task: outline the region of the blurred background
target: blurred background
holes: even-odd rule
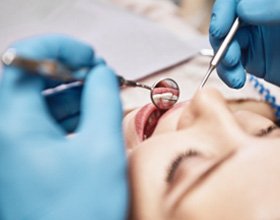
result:
[[[179,6],[182,16],[185,20],[187,22],[201,33],[206,34],[208,33],[209,24],[211,15],[211,11],[214,0],[171,0]]]
[[[177,16],[181,18],[189,25],[195,29],[200,33],[205,35],[208,34],[208,30],[211,13],[212,6],[215,0],[104,0],[102,1],[116,2],[120,4],[141,5],[147,5],[146,11],[148,6],[155,5],[158,7],[164,7],[169,10],[173,7],[173,13],[177,14]]]
[[[208,32],[212,6],[215,0],[70,0],[47,0],[43,1],[33,0],[1,0],[0,15],[0,54],[14,41],[22,38],[44,33],[61,33],[73,36],[88,43],[93,46],[97,54],[105,58],[108,64],[121,75],[129,79],[140,79],[149,85],[156,81],[158,77],[170,77],[180,82],[180,86],[185,97],[182,96],[182,100],[189,99],[196,90],[208,67],[210,57],[200,57],[200,51],[210,48],[208,37]],[[241,91],[230,91],[214,74],[208,81],[209,86],[219,87],[226,97],[255,97],[256,92],[248,85],[248,92]],[[140,93],[147,91],[126,89],[123,98],[125,105],[125,110],[149,102],[142,97],[150,98],[145,94]],[[143,99],[143,103],[138,102]]]

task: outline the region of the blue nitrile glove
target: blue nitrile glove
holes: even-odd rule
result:
[[[280,85],[280,0],[216,0],[213,10],[210,26],[210,41],[215,51],[225,36],[228,32],[237,15],[242,20],[242,24],[237,33],[235,39],[229,48],[217,70],[220,77],[228,86],[235,88],[239,88],[244,85],[246,77],[244,69],[248,72],[277,85]]]
[[[49,110],[50,114],[53,116],[55,120],[61,127],[66,133],[72,133],[75,131],[78,126],[80,120],[80,116],[81,110],[80,112],[81,104],[81,99],[83,88],[82,84],[81,86],[74,87],[70,89],[64,90],[58,93],[52,94],[45,97]]]
[[[79,123],[81,110],[80,111],[81,103],[81,97],[83,89],[83,85],[79,85],[81,86],[76,86],[69,89],[64,90],[57,93],[46,96],[45,97],[46,102],[48,106],[50,114],[54,117],[55,121],[61,126],[66,133],[71,133],[75,131]],[[102,59],[94,56],[92,60],[89,59],[85,66],[90,65],[88,66],[93,66],[103,64],[106,62]],[[48,82],[46,88],[50,88],[54,87],[53,82],[54,81]]]
[[[41,94],[45,82],[40,76],[31,76],[22,70],[6,66],[3,71],[4,75],[0,85],[0,220],[14,219],[21,220],[57,220],[70,219],[89,220],[95,219],[102,220],[123,220],[127,217],[128,192],[127,188],[126,165],[122,132],[122,112],[119,94],[119,86],[114,73],[107,67],[101,64],[92,69],[88,76],[82,93],[81,118],[76,134],[66,138],[64,133],[49,114],[46,108],[45,102]],[[57,36],[46,36],[23,41],[14,45],[19,54],[32,58],[41,59],[47,58],[60,60],[76,68],[92,60],[93,52],[90,47],[67,37]]]

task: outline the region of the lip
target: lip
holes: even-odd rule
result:
[[[182,102],[177,104],[169,110],[165,111],[157,109],[153,104],[148,104],[142,107],[137,113],[135,117],[135,124],[136,132],[141,141],[145,140],[146,138],[150,137],[155,129],[158,122],[163,119],[171,113],[184,106],[188,101],[184,102]],[[151,123],[149,128],[148,135],[147,134],[146,135],[148,122]],[[152,124],[151,122],[152,119]]]
[[[151,136],[156,127],[158,122],[163,114],[169,110],[171,109],[162,110],[165,108],[161,110],[155,107],[155,105],[151,104],[147,104],[139,110],[135,117],[135,124],[136,132],[141,141],[142,141]],[[171,93],[171,97],[179,95],[179,91],[175,89],[164,87],[165,88],[159,87],[161,88],[155,88],[154,90],[154,94],[152,95],[156,96],[157,94],[161,94],[160,98],[161,96],[162,98],[162,94],[166,93],[167,95],[167,92],[169,97]],[[176,99],[175,103],[178,100]]]
[[[135,117],[135,126],[137,134],[142,141],[149,137],[152,133],[152,131],[150,130],[148,131],[149,133],[147,136],[147,129],[150,129],[152,125],[155,128],[157,122],[160,118],[165,112],[156,108],[153,104],[148,104],[143,107],[138,112]],[[149,128],[147,128],[147,126],[151,126]]]

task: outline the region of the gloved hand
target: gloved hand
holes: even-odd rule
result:
[[[210,41],[215,51],[228,32],[236,16],[240,17],[242,24],[237,33],[235,38],[217,69],[220,78],[229,86],[235,88],[239,88],[244,85],[246,77],[244,68],[250,73],[255,75],[277,85],[280,85],[280,4],[280,0],[216,0],[213,9],[209,32],[210,32]]]
[[[127,211],[127,190],[126,163],[122,133],[122,113],[119,92],[119,87],[114,73],[107,67],[101,64],[93,68],[88,76],[82,93],[81,118],[76,135],[69,137],[65,137],[64,133],[47,111],[45,102],[41,95],[41,91],[44,86],[44,80],[38,76],[31,76],[19,68],[4,67],[4,74],[0,89],[0,209],[0,218],[4,220],[12,219],[45,220],[79,219],[84,220],[90,219],[107,220],[117,219],[121,220],[125,219]],[[19,42],[14,45],[19,54],[36,59],[57,59],[75,68],[91,63],[95,57],[91,47],[66,37],[58,36],[45,36]]]

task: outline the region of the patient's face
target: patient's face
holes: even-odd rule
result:
[[[252,101],[238,103],[225,101],[217,91],[211,89],[207,89],[197,94],[191,101],[175,107],[162,115],[153,111],[153,106],[148,106],[130,113],[125,117],[124,126],[126,141],[129,153],[129,173],[131,185],[131,219],[144,220],[152,220],[213,219],[276,219],[280,217],[279,205],[280,191],[279,185],[280,181],[280,133],[269,118],[273,119],[273,112],[266,104]]]

